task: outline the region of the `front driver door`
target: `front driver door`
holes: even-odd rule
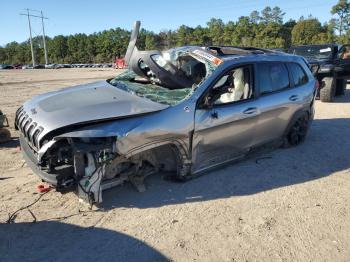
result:
[[[202,99],[207,102],[200,102],[195,114],[195,128],[193,138],[193,158],[192,172],[196,173],[240,157],[247,153],[253,145],[254,137],[254,131],[260,110],[256,105],[254,98],[254,91],[252,77],[252,66],[246,66],[238,68],[234,68],[225,73],[213,86]]]

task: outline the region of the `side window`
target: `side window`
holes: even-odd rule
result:
[[[253,97],[253,92],[251,80],[251,66],[245,66],[237,68],[231,70],[219,79],[209,93],[207,98],[215,105],[219,104],[223,104],[235,102],[249,99]]]
[[[257,80],[259,84],[260,90],[260,94],[266,94],[282,90],[288,88],[290,85],[289,81],[289,77],[287,69],[285,65],[281,63],[260,63],[258,64],[257,65]]]
[[[292,76],[292,81],[294,82],[294,86],[297,87],[305,84],[308,82],[308,78],[305,72],[300,65],[295,63],[290,63],[289,66]]]

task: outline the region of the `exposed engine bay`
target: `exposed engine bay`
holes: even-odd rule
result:
[[[116,139],[111,137],[106,138],[63,138],[53,143],[40,160],[41,171],[47,173],[54,174],[56,178],[56,190],[63,193],[73,190],[77,190],[79,198],[90,204],[102,202],[102,191],[109,188],[122,184],[127,181],[131,182],[139,192],[145,191],[144,179],[148,176],[162,170],[166,172],[173,172],[177,170],[177,163],[171,160],[176,159],[175,148],[167,147],[160,147],[156,150],[140,153],[128,158],[120,155],[116,152]]]

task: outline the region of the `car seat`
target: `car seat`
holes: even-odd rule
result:
[[[244,94],[245,89],[244,73],[244,72],[243,68],[239,68],[235,70],[233,74],[234,80],[234,94],[233,101],[237,101],[241,100]],[[248,88],[249,90],[249,85]]]
[[[250,83],[250,73],[249,68],[245,68],[244,71],[244,82],[245,80],[244,88],[243,99],[249,99],[251,97],[252,93],[252,89],[249,87],[251,86]]]

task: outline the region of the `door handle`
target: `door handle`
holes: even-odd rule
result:
[[[298,99],[298,95],[293,95],[289,97],[289,100],[292,101],[297,101]]]
[[[216,119],[218,119],[218,112],[217,111],[213,111],[212,113],[211,111],[211,118]]]
[[[243,111],[244,114],[246,114],[250,115],[256,113],[257,113],[257,108],[256,107],[253,107],[249,108]]]

